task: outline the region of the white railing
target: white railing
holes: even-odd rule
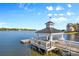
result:
[[[51,47],[50,42],[51,41],[47,41],[39,40],[35,40],[31,43],[37,46],[38,47],[45,49],[47,49]]]
[[[64,48],[71,51],[79,52],[79,46],[78,42],[65,40],[66,41],[62,40],[58,40],[56,44],[55,42],[55,46],[58,48],[60,48],[64,49]]]

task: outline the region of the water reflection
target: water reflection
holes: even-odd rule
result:
[[[65,34],[64,37],[66,40],[75,41],[79,42],[79,35],[77,35]]]

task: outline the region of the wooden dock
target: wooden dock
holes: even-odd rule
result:
[[[30,44],[37,47],[39,50],[42,49],[46,51],[46,52],[51,51],[57,49],[68,51],[72,53],[73,52],[76,54],[74,55],[79,55],[79,45],[74,43],[73,41],[69,41],[57,40],[53,40],[52,42],[48,41],[36,40],[31,40],[27,39],[25,40],[21,40],[21,42],[23,42],[25,44],[29,43]],[[51,47],[51,45],[52,45],[52,46]]]
[[[56,48],[70,52],[72,55],[78,55],[79,57],[79,45],[74,43],[73,41],[67,41],[59,40],[57,41],[56,41],[54,45],[56,46]]]
[[[55,42],[55,46],[58,48],[65,49],[77,52],[79,53],[79,45],[78,44],[74,44],[74,42],[70,41],[59,41],[59,40]]]
[[[20,41],[22,44],[31,44],[32,40],[28,39],[25,39]]]
[[[53,46],[53,43],[51,48],[50,43],[49,41],[36,40],[33,40],[32,42],[32,46],[33,45],[39,48],[39,49],[43,49],[44,50],[47,52],[55,49],[57,47]]]

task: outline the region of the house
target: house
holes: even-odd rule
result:
[[[72,23],[68,23],[70,24],[67,24],[67,31],[70,32],[75,31],[75,30]]]
[[[72,31],[76,32],[79,32],[79,23],[74,23],[76,24],[70,23],[68,24],[67,25],[67,31],[70,32],[74,32]]]

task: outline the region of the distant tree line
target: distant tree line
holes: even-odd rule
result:
[[[31,29],[25,28],[0,28],[0,31],[35,31],[35,29]]]

